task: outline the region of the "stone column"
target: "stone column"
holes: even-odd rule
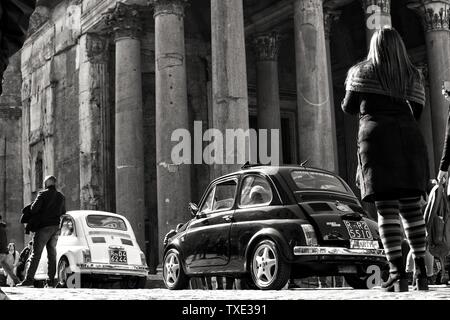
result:
[[[80,39],[80,56],[79,79],[79,117],[80,135],[79,139],[80,149],[80,205],[81,209],[94,210],[105,210],[104,189],[102,174],[106,174],[103,161],[104,152],[103,141],[104,124],[102,115],[109,106],[108,94],[107,45],[107,40],[99,35],[93,34],[83,34]]]
[[[449,109],[449,102],[445,100],[441,93],[443,81],[450,80],[450,31],[449,27],[450,7],[450,1],[434,1],[426,0],[416,4],[410,4],[408,7],[419,13],[422,18],[425,30],[425,34],[427,50],[431,107],[431,119],[433,131],[434,150],[436,171],[438,169],[442,153],[444,141],[446,134],[446,126]]]
[[[266,129],[268,133],[267,137],[268,155],[271,155],[271,129],[281,130],[280,98],[279,95],[278,60],[278,56],[281,38],[277,32],[267,33],[256,36],[253,42],[256,53],[257,93],[258,116],[257,114],[258,129]],[[281,132],[280,130],[278,142],[279,158],[278,163],[282,163],[282,147]]]
[[[362,2],[363,9],[365,13],[366,28],[366,32],[367,46],[369,46],[373,35],[375,32],[385,26],[392,26],[390,11],[390,4],[391,0],[361,0]]]
[[[219,130],[224,136],[227,129],[235,130],[240,129],[245,131],[249,129],[248,92],[247,86],[246,57],[243,4],[243,0],[211,0],[212,46],[212,96],[213,128]],[[247,148],[234,148],[223,153],[224,158],[233,159],[234,164],[214,165],[214,176],[219,176],[239,169],[243,165],[237,161],[244,159],[244,162],[249,159]]]
[[[173,132],[178,129],[189,130],[189,118],[187,96],[186,61],[184,33],[184,14],[187,0],[154,0],[155,38],[155,49],[156,113],[156,143],[158,218],[159,239],[161,243],[159,247],[162,255],[162,240],[167,232],[178,224],[186,221],[189,217],[188,204],[191,200],[191,169],[189,164],[174,164],[171,156],[173,145],[170,140]]]
[[[436,171],[435,162],[433,137],[432,124],[432,120],[431,105],[429,97],[430,97],[430,92],[429,77],[428,64],[423,63],[417,66],[424,76],[426,93],[427,98],[426,105],[422,113],[419,123],[420,128],[424,137],[427,147],[428,155],[429,159],[430,175],[433,179]]]
[[[138,240],[141,250],[145,251],[145,231],[144,224],[145,216],[144,187],[143,122],[142,98],[141,53],[141,44],[139,38],[139,34],[141,30],[141,23],[137,7],[126,5],[119,2],[113,10],[107,15],[107,22],[114,29],[115,51],[115,147],[116,211],[129,219]]]
[[[336,150],[335,137],[336,133],[333,129],[332,111],[333,107],[331,99],[324,28],[324,20],[322,0],[294,0],[294,18],[295,26],[294,30],[296,55],[298,110],[299,155],[301,161],[310,160],[308,165],[333,171],[337,170],[335,159]]]
[[[339,166],[338,147],[336,128],[336,115],[335,117],[336,108],[334,96],[334,91],[332,71],[331,54],[331,43],[332,28],[335,21],[338,20],[342,12],[342,11],[329,7],[324,7],[324,22],[325,36],[326,52],[328,75],[329,90],[331,105],[331,110],[330,110],[332,130],[335,134],[333,136],[333,145],[337,147],[334,148],[334,157],[335,169],[338,173]],[[340,110],[340,104],[339,107]]]

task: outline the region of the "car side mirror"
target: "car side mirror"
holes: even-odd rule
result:
[[[191,213],[191,214],[194,218],[197,214],[199,210],[198,206],[197,205],[193,203],[189,203],[189,209]]]

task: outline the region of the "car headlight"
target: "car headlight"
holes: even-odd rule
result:
[[[91,261],[91,254],[89,249],[85,249],[82,251],[83,255],[83,259],[84,263],[90,263]]]
[[[317,246],[318,244],[318,242],[314,228],[311,224],[304,224],[302,225],[301,225],[303,232],[305,236],[306,242],[306,246]]]
[[[143,266],[146,266],[147,265],[146,260],[145,254],[142,252],[140,254],[141,258],[141,262]]]

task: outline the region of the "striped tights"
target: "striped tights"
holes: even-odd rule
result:
[[[413,256],[419,258],[425,256],[426,242],[426,230],[425,223],[421,209],[420,198],[405,198],[398,200],[375,201],[378,214],[378,222],[380,235],[388,261],[392,261],[398,258],[402,257],[401,243],[403,238],[400,223],[400,216],[401,216],[407,240],[408,240]]]

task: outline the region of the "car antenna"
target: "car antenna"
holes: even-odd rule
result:
[[[309,157],[308,159],[304,161],[299,165],[302,167],[306,169],[306,164],[310,161]]]

